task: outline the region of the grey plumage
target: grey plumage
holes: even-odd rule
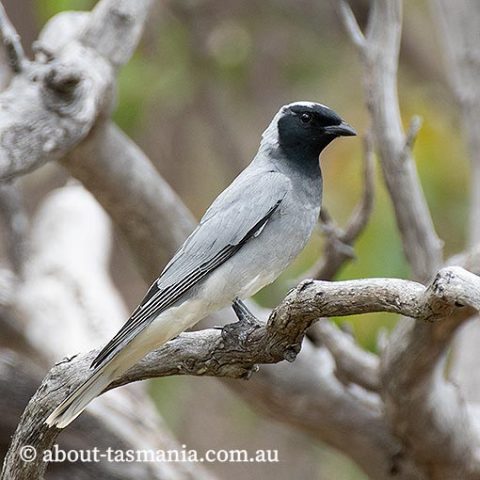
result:
[[[322,184],[318,157],[322,149],[339,135],[354,135],[353,129],[331,110],[322,105],[308,102],[298,102],[281,108],[263,135],[259,151],[253,161],[211,205],[195,229],[150,288],[143,300],[120,331],[102,350],[92,364],[93,371],[89,379],[62,402],[47,419],[47,423],[62,428],[67,425],[113,380],[149,352],[193,325],[211,312],[229,305],[237,298],[247,298],[272,281],[285,269],[304,247],[317,221],[321,204]]]

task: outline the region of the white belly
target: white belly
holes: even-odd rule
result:
[[[141,358],[147,353],[159,347],[186,330],[190,328],[211,312],[210,304],[202,298],[189,299],[177,306],[172,307],[163,312],[146,328],[135,337],[128,348],[132,360],[136,360]]]

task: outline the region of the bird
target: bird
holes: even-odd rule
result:
[[[144,298],[120,330],[97,355],[92,364],[89,377],[62,402],[47,418],[46,423],[61,429],[71,423],[93,399],[102,393],[108,385],[147,354],[193,326],[209,314],[231,305],[241,323],[255,318],[243,301],[276,279],[304,248],[318,221],[322,197],[322,177],[319,158],[322,151],[337,137],[357,135],[355,130],[330,108],[320,103],[301,101],[282,106],[262,135],[258,151],[253,160],[212,203],[193,232],[182,245],[147,292]]]

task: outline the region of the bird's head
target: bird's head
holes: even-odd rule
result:
[[[340,136],[356,136],[355,130],[336,113],[324,105],[311,102],[295,102],[282,107],[277,114],[264,135],[264,139],[276,137],[274,142],[289,155],[313,156],[317,159],[321,152],[331,141]]]

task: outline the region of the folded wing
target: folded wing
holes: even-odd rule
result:
[[[197,227],[165,268],[160,277],[151,287],[142,301],[122,328],[98,355],[92,363],[92,367],[98,367],[111,358],[154,320],[158,315],[171,306],[200,281],[234,255],[252,238],[259,235],[273,214],[279,207],[290,187],[290,181],[282,174],[273,170],[252,175],[242,175],[226,190],[219,196],[207,211]]]

